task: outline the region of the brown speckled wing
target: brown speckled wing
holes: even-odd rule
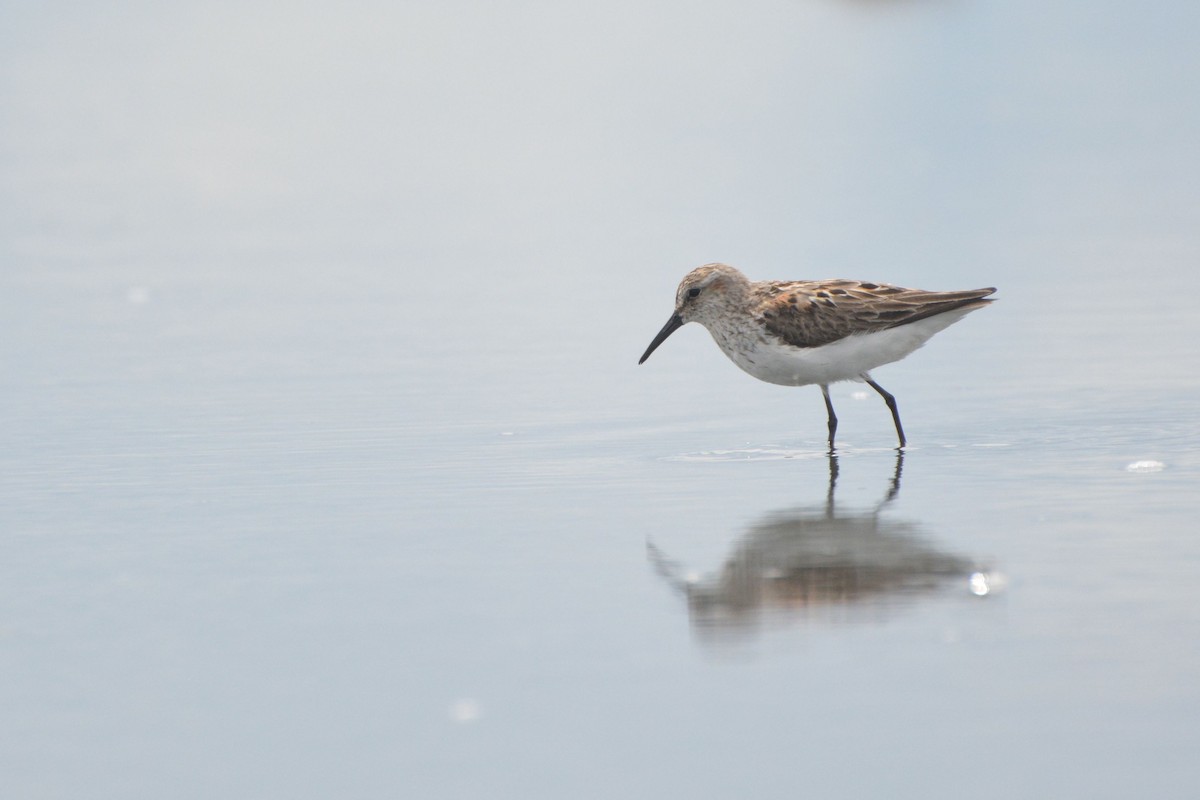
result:
[[[767,331],[785,343],[797,347],[816,347],[834,342],[853,334],[869,333],[895,327],[964,307],[980,306],[992,301],[982,299],[994,292],[994,288],[946,292],[935,292],[850,280],[830,280],[826,281],[762,282],[753,287],[758,310]]]

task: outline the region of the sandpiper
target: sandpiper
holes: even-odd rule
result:
[[[994,287],[942,293],[856,280],[838,279],[807,281],[750,281],[742,272],[728,265],[715,263],[698,267],[683,278],[676,292],[675,311],[639,360],[640,365],[679,327],[693,321],[705,326],[724,353],[741,369],[762,381],[785,386],[820,385],[828,414],[828,444],[832,451],[838,422],[827,390],[830,383],[848,380],[864,381],[883,397],[892,415],[901,448],[907,445],[894,397],[871,378],[869,372],[876,367],[903,359],[936,334],[972,311],[990,303]]]

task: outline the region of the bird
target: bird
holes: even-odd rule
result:
[[[695,321],[707,329],[724,354],[746,373],[765,382],[786,386],[819,385],[826,405],[829,450],[833,452],[838,421],[829,394],[829,384],[842,381],[864,381],[881,396],[892,414],[900,449],[908,446],[895,397],[871,378],[870,370],[905,358],[936,334],[969,313],[993,302],[995,287],[958,291],[928,291],[881,283],[848,279],[780,281],[750,281],[739,269],[722,263],[710,263],[689,271],[677,288],[674,311],[637,363],[642,364],[676,329]]]

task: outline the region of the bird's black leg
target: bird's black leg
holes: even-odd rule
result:
[[[827,410],[828,418],[828,441],[830,452],[834,451],[834,443],[838,422],[829,394],[828,385],[821,385],[821,388]]]
[[[899,440],[899,447],[906,447],[906,438],[901,423],[896,402],[894,396],[888,392],[864,373],[861,377],[875,390],[882,396],[892,415]]]

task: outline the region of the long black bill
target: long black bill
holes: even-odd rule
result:
[[[645,352],[639,360],[639,365],[645,362],[656,348],[660,346],[672,333],[685,323],[678,314],[674,314],[655,337]]]

